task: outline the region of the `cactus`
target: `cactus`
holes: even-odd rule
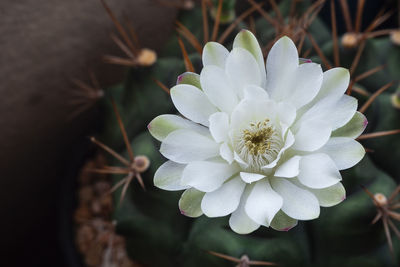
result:
[[[304,1],[300,2],[285,0],[276,3],[272,0],[263,6],[251,0],[246,16],[234,15],[234,1],[202,1],[203,5],[181,12],[178,25],[179,37],[173,36],[152,66],[136,66],[129,69],[125,82],[107,90],[101,104],[104,112],[103,130],[97,139],[129,156],[129,151],[125,151],[111,100],[113,98],[120,113],[135,155],[145,155],[150,161],[150,168],[141,174],[146,191],[142,190],[137,182],[130,184],[121,203],[121,188],[114,191],[115,210],[113,215],[118,233],[126,238],[128,255],[137,262],[150,266],[235,266],[224,255],[239,259],[236,263],[249,264],[239,260],[245,254],[247,259],[277,264],[282,266],[393,266],[400,264],[400,238],[399,229],[400,213],[396,213],[390,229],[399,239],[393,238],[393,244],[388,243],[391,236],[381,222],[371,223],[377,213],[377,207],[362,187],[372,194],[381,193],[388,198],[400,181],[400,138],[397,134],[400,127],[400,113],[396,91],[397,80],[400,75],[400,46],[386,32],[374,30],[389,16],[383,12],[366,30],[361,31],[360,17],[364,1],[359,1],[357,17],[353,24],[350,17],[346,15],[346,1],[340,1],[346,18],[347,32],[340,36],[336,29],[336,15],[341,9],[335,7],[338,1]],[[151,137],[145,126],[157,115],[176,112],[168,94],[168,89],[176,84],[178,76],[186,71],[198,72],[201,68],[201,50],[204,40],[217,40],[224,35],[224,45],[232,46],[232,33],[244,28],[254,31],[266,54],[274,40],[286,34],[299,46],[301,56],[322,64],[325,71],[335,65],[350,69],[351,82],[347,92],[358,98],[360,109],[368,119],[369,123],[365,134],[358,137],[369,153],[357,166],[342,172],[347,199],[337,206],[322,211],[318,219],[306,222],[299,222],[298,226],[286,232],[278,232],[269,228],[262,228],[249,235],[239,235],[229,229],[227,217],[209,219],[204,216],[194,219],[181,215],[177,205],[181,192],[165,192],[153,186],[154,173],[165,160],[159,153],[159,143]],[[317,15],[322,5],[331,5],[332,27],[328,27]],[[199,82],[194,77],[182,75],[178,82],[189,83]],[[339,128],[336,133],[340,131],[357,136],[353,129]],[[204,30],[214,21],[221,23],[210,30]],[[114,183],[118,183],[122,178],[113,174]],[[363,120],[356,116],[352,119],[363,125]],[[118,165],[118,161],[110,157],[109,162]],[[396,195],[392,201],[400,201]]]

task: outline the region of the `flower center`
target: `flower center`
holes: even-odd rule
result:
[[[269,121],[268,119],[263,122],[259,122],[256,124],[250,123],[251,129],[245,129],[243,132],[243,137],[245,145],[249,151],[252,155],[257,156],[266,152],[271,147],[271,143],[270,139],[274,131],[271,126],[267,126]]]
[[[235,150],[244,161],[249,164],[249,168],[253,170],[260,170],[260,168],[268,164],[274,160],[282,147],[283,142],[278,131],[275,126],[271,123],[269,119],[264,119],[266,120],[260,122],[250,123],[248,127],[242,130],[241,134],[238,139],[236,145]]]

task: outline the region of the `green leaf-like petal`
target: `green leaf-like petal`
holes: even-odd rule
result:
[[[356,112],[352,118],[348,123],[332,132],[332,137],[345,137],[356,138],[362,134],[362,133],[365,129],[368,123],[368,121],[365,116],[361,113],[360,112]]]
[[[158,140],[162,141],[172,132],[176,130],[183,129],[192,129],[198,132],[203,133],[207,133],[207,129],[204,127],[181,117],[176,115],[166,114],[159,116],[155,118],[149,123],[148,128],[151,135]]]
[[[202,89],[200,82],[200,75],[196,73],[190,72],[186,72],[178,76],[177,80],[177,84],[187,84],[192,85],[200,89]]]
[[[190,188],[185,191],[182,195],[179,201],[179,208],[182,214],[189,217],[198,217],[202,215],[203,213],[201,209],[201,202],[203,197],[205,193],[200,191],[193,188]]]

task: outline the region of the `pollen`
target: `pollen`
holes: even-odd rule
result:
[[[263,120],[249,123],[247,127],[244,128],[236,135],[235,140],[234,148],[239,157],[245,161],[248,165],[248,170],[255,171],[260,171],[261,167],[265,166],[275,160],[283,145],[283,141],[280,127],[276,127],[268,118]]]
[[[243,132],[243,136],[244,142],[250,154],[256,156],[264,154],[271,148],[271,138],[275,130],[269,125],[269,121],[267,118],[264,122],[252,123],[250,125],[250,129],[245,129]]]

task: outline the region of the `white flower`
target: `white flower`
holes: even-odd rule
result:
[[[365,152],[362,146],[354,140],[366,127],[366,118],[357,111],[357,99],[344,94],[349,84],[349,72],[342,68],[334,68],[323,73],[319,64],[311,63],[300,64],[296,47],[287,36],[277,41],[269,53],[265,67],[261,49],[253,34],[248,31],[241,31],[235,38],[231,52],[216,42],[207,43],[203,51],[203,69],[200,75],[193,73],[184,73],[178,79],[177,85],[171,89],[171,98],[176,108],[185,118],[175,115],[160,115],[149,124],[150,133],[161,142],[160,152],[169,160],[159,168],[155,175],[154,182],[157,187],[167,190],[185,190],[179,202],[180,211],[185,215],[195,217],[205,214],[209,217],[231,216],[229,222],[231,229],[238,233],[250,233],[261,225],[279,230],[288,230],[297,224],[297,220],[310,220],[319,217],[320,206],[327,207],[340,203],[346,196],[339,171],[351,167],[361,160]]]

